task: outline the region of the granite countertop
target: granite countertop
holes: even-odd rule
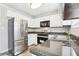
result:
[[[67,35],[67,33],[65,32],[28,32],[28,34],[57,34],[60,35],[58,34],[63,35]]]
[[[36,46],[32,46],[30,49],[30,52],[39,56],[61,56],[62,54],[62,49],[63,43],[54,41],[47,40],[47,41],[43,43]],[[53,49],[53,47],[54,47],[54,48]]]
[[[79,55],[79,37],[72,34],[70,34],[70,39],[71,37],[70,42],[71,46],[74,50],[76,53],[78,57]]]

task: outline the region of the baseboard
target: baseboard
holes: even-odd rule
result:
[[[0,51],[0,55],[4,55],[4,54],[8,53],[8,49],[4,49],[6,50]]]

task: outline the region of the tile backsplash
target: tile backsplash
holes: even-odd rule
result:
[[[59,27],[50,28],[52,27],[46,27],[44,28],[38,28],[34,29],[36,28],[32,29],[34,28],[30,28],[29,27],[28,32],[68,32],[69,30],[68,29],[70,28]]]

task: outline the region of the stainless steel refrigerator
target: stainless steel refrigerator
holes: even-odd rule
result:
[[[27,21],[22,19],[10,18],[8,21],[8,51],[9,55],[16,56],[14,55],[18,55],[23,52],[28,48],[28,43],[27,30],[28,22]]]

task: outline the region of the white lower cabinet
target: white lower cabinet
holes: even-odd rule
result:
[[[28,34],[28,46],[32,45],[33,44],[37,44],[37,34]]]
[[[62,27],[63,25],[63,21],[62,14],[56,14],[51,16],[50,17],[50,27]]]
[[[73,48],[72,47],[64,46],[63,45],[62,52],[62,56],[77,56]]]
[[[71,48],[66,46],[63,46],[62,49],[62,56],[71,56]]]

